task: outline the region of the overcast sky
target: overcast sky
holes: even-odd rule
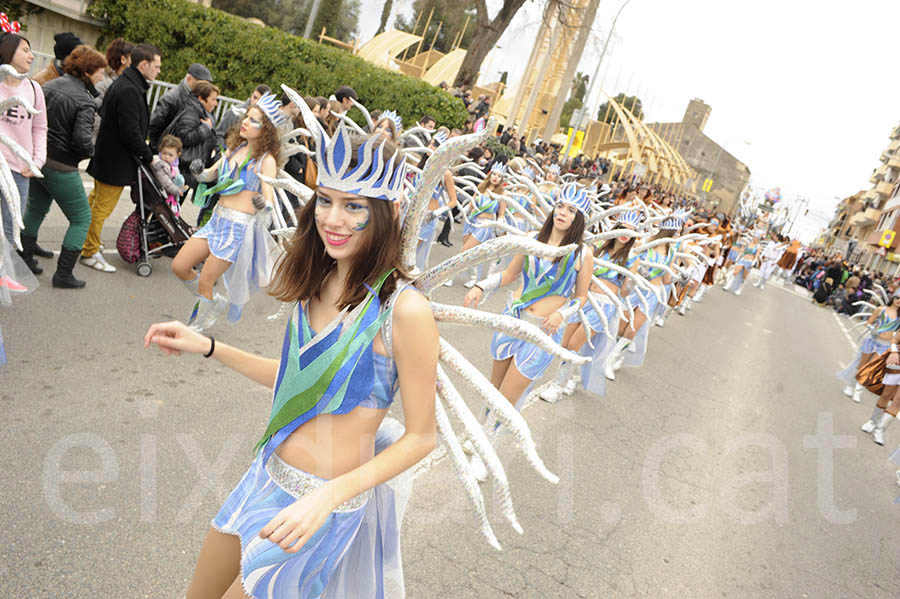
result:
[[[611,48],[600,70],[604,90],[612,96],[619,92],[639,93],[644,103],[647,121],[680,120],[689,99],[700,98],[713,108],[705,132],[751,168],[753,186],[762,189],[780,186],[788,203],[805,196],[822,219],[803,223],[809,237],[830,213],[838,198],[869,187],[868,181],[893,127],[900,123],[900,77],[894,73],[900,16],[900,0],[860,0],[853,2],[798,0],[632,0],[619,17]],[[520,69],[509,74],[514,89],[536,35],[543,1],[529,0],[486,63],[482,73],[488,82],[498,79],[502,65]],[[578,69],[593,74],[606,31],[623,0],[601,0],[593,37]],[[362,41],[373,36],[384,0],[363,0]],[[395,0],[396,10],[408,12],[413,0]],[[493,11],[502,3],[488,0]]]

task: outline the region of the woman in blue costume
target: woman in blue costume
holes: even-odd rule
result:
[[[759,252],[759,240],[755,237],[751,237],[746,241],[742,243],[742,247],[737,249],[737,261],[733,269],[725,286],[725,290],[732,292],[739,296],[741,295],[743,286],[750,274],[751,270]]]
[[[589,351],[593,359],[590,363],[583,366],[581,372],[583,389],[599,395],[605,395],[605,377],[602,369],[607,355],[613,345],[607,341],[606,333],[619,330],[616,305],[598,285],[602,284],[610,293],[618,296],[625,276],[605,264],[609,263],[637,273],[637,256],[631,256],[636,237],[621,234],[594,248],[593,279],[590,288],[590,300],[581,309],[591,331],[589,346],[587,333],[577,314],[568,325],[562,339],[563,346],[576,352]],[[540,398],[552,403],[558,401],[565,395],[572,395],[577,384],[577,377],[573,375],[575,366],[563,361],[553,382],[541,391]],[[618,217],[616,227],[628,231],[635,230],[631,217],[624,213]],[[598,305],[602,312],[597,312]]]
[[[398,534],[402,507],[388,483],[427,455],[435,445],[435,405],[438,332],[428,300],[411,286],[403,273],[400,243],[399,204],[402,200],[405,164],[395,146],[379,135],[353,140],[342,124],[329,145],[322,130],[316,148],[319,166],[317,195],[300,210],[296,233],[276,271],[270,293],[284,302],[297,302],[286,331],[280,360],[266,359],[214,341],[177,322],[152,325],[144,344],[156,343],[166,354],[203,353],[273,390],[273,404],[267,428],[258,443],[256,458],[213,520],[202,547],[187,597],[193,599],[251,597],[258,598],[376,598],[404,596]],[[402,398],[405,428],[384,416],[398,390]]]
[[[437,233],[437,224],[441,216],[449,213],[459,205],[452,171],[445,169],[441,183],[436,186],[429,204],[429,210],[426,221],[419,233],[419,240],[416,252],[416,268],[423,273],[428,267],[429,255]],[[448,139],[448,134],[444,131],[439,130],[433,136],[429,146],[434,150]],[[423,168],[428,156],[423,156],[418,168]]]
[[[620,286],[619,291],[633,311],[633,320],[620,319],[618,326],[616,342],[603,361],[604,374],[609,381],[615,380],[615,372],[622,366],[627,350],[648,321],[648,316],[644,311],[643,303],[639,299],[638,294],[645,295],[634,286],[623,282]],[[633,211],[621,213],[619,218],[620,226],[628,225],[636,230],[641,224],[640,213]],[[630,256],[627,264],[629,268],[641,268],[641,255]],[[653,313],[655,304],[650,302],[650,296],[653,302],[657,302],[655,295],[651,293],[648,298],[650,317]],[[646,337],[640,338],[645,341]]]
[[[518,280],[520,276],[524,279],[521,296],[506,308],[505,313],[538,325],[558,343],[562,338],[565,323],[586,301],[592,270],[592,254],[582,245],[587,212],[590,208],[590,201],[585,191],[571,182],[563,188],[557,198],[558,202],[536,236],[537,240],[552,246],[577,245],[574,250],[561,258],[547,259],[517,255],[506,269],[478,282],[465,296],[464,307],[477,306],[485,294]],[[552,362],[552,356],[531,343],[497,332],[490,341],[493,364],[491,382],[509,402],[519,409],[533,381],[541,377]],[[485,468],[479,457],[475,455],[471,466],[478,479],[484,480]]]
[[[278,129],[286,117],[280,112],[281,103],[270,93],[266,93],[246,114],[239,127],[230,131],[226,140],[227,152],[211,167],[197,176],[199,181],[217,181],[211,188],[202,183],[197,189],[194,202],[204,206],[215,193],[221,196],[209,221],[186,242],[173,260],[172,270],[196,298],[189,324],[200,330],[211,328],[220,313],[227,308],[229,320],[238,321],[244,304],[255,290],[268,285],[274,241],[267,231],[269,211],[274,206],[275,196],[271,187],[261,182],[259,175],[275,178],[281,145]],[[214,285],[222,277],[228,297],[213,293]],[[203,266],[199,274],[193,268],[202,262]]]
[[[877,357],[889,349],[892,336],[900,329],[900,293],[895,292],[889,305],[879,307],[873,310],[866,322],[867,332],[854,359],[847,368],[838,373],[838,378],[846,384],[843,393],[858,403],[861,402],[861,395],[863,388],[856,380],[857,371],[874,357]]]
[[[660,225],[660,232],[647,243],[663,242],[649,248],[640,254],[641,273],[654,289],[636,289],[628,300],[635,313],[635,331],[626,328],[625,334],[633,333],[633,345],[624,356],[623,365],[631,367],[642,367],[647,350],[651,325],[664,313],[667,304],[668,294],[671,290],[673,282],[670,272],[679,244],[662,241],[675,237],[682,227],[681,215],[668,217]],[[648,313],[644,314],[643,307],[636,298],[635,293],[643,297],[648,307]]]
[[[502,197],[504,193],[504,186],[503,182],[506,171],[506,165],[495,161],[488,175],[478,186],[478,194],[474,197],[467,214],[463,235],[463,246],[461,251],[465,251],[495,237],[497,233],[494,227],[488,221],[503,220],[506,212],[506,200]],[[477,281],[485,278],[484,263],[473,270],[471,279],[463,285],[467,288],[472,288]],[[474,226],[478,224],[487,226]]]

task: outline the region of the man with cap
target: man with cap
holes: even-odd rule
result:
[[[199,81],[213,82],[212,76],[208,68],[198,63],[193,63],[189,67],[183,80],[175,87],[169,90],[159,99],[150,119],[149,132],[150,146],[155,154],[158,150],[158,144],[163,133],[173,120],[188,106],[194,85]]]
[[[68,56],[78,45],[82,45],[84,42],[73,33],[69,32],[55,34],[54,54],[56,58],[48,64],[31,79],[42,86],[49,81],[58,78],[63,75],[62,63]]]

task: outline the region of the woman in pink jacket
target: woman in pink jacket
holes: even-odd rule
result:
[[[47,120],[44,96],[41,87],[30,79],[18,79],[14,77],[8,77],[0,83],[0,102],[14,96],[22,97],[34,106],[38,113],[32,117],[21,105],[15,106],[0,115],[0,132],[11,138],[29,153],[37,167],[43,167],[46,158]],[[18,72],[24,74],[30,71],[34,60],[29,41],[16,33],[3,33],[0,39],[0,64],[9,64]],[[21,213],[24,214],[32,171],[4,144],[0,144],[0,150],[9,165],[20,196]],[[3,232],[8,240],[13,243],[14,224],[5,202],[0,202],[2,206]],[[37,247],[36,239],[32,238],[27,240],[34,254],[45,258],[53,256],[52,252]],[[40,274],[42,270],[35,259],[25,261],[34,274]]]

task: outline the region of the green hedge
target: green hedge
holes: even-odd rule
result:
[[[271,28],[261,28],[238,17],[185,0],[94,0],[89,12],[108,23],[98,45],[102,48],[114,38],[120,36],[135,43],[151,43],[161,49],[163,68],[160,77],[163,81],[178,82],[192,62],[201,62],[210,69],[223,95],[244,99],[259,83],[266,83],[276,90],[284,83],[306,95],[329,96],[341,85],[349,83],[369,110],[392,109],[399,113],[408,127],[425,114],[433,115],[442,126],[463,127],[467,115],[462,101],[420,80],[371,65],[341,49],[324,45]]]

